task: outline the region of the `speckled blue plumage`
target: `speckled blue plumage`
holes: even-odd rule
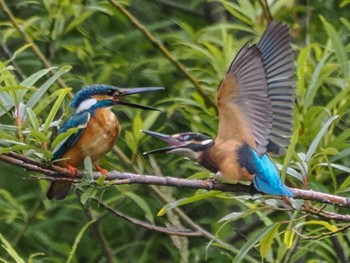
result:
[[[289,197],[293,197],[294,195],[290,189],[282,182],[279,174],[275,166],[266,154],[260,156],[251,148],[245,144],[238,150],[238,157],[240,165],[248,170],[248,172],[255,175],[253,180],[255,188],[261,192],[266,194],[284,196]]]
[[[73,108],[77,108],[80,104],[83,101],[95,95],[110,95],[114,92],[119,88],[113,86],[100,84],[95,84],[93,85],[87,86],[76,93],[70,105]]]

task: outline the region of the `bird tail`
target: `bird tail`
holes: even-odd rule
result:
[[[267,177],[260,174],[256,174],[254,177],[254,185],[257,190],[266,194],[273,195],[290,197],[294,197],[294,193],[282,182],[278,174],[275,180],[271,180],[271,176],[267,181]]]
[[[62,200],[65,198],[69,191],[72,183],[71,182],[59,181],[53,181],[50,186],[46,195],[48,199],[52,200],[53,199],[58,200]]]

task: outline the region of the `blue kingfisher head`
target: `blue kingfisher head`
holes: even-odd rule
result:
[[[131,107],[150,110],[155,110],[154,108],[132,103],[122,100],[123,97],[129,95],[165,89],[162,87],[151,87],[129,88],[120,88],[108,85],[98,84],[87,86],[76,93],[70,105],[70,106],[75,109],[76,114],[94,107],[106,107],[116,105],[125,105]]]

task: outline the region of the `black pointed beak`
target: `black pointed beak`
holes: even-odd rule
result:
[[[120,98],[125,96],[142,93],[161,90],[165,89],[162,87],[141,87],[139,88],[135,88],[119,89],[118,92],[119,93],[114,96],[115,102],[116,104],[128,106],[134,108],[136,108],[145,110],[149,110],[162,111],[159,109],[151,107],[124,101],[119,100]]]
[[[142,153],[145,155],[151,154],[155,154],[166,153],[170,151],[180,147],[183,145],[178,139],[174,138],[170,135],[160,133],[151,131],[148,131],[140,130],[144,133],[153,137],[158,138],[167,143],[170,146],[162,148],[149,151]]]
[[[120,89],[118,91],[118,96],[127,96],[129,95],[142,93],[154,91],[162,90],[165,88],[163,87],[140,87],[136,88],[132,88]]]
[[[121,100],[114,102],[119,105],[123,105],[134,108],[140,109],[147,110],[162,111],[163,110],[151,107],[142,105],[129,102],[125,101],[119,101]]]

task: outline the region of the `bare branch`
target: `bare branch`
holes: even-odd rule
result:
[[[111,171],[106,178],[109,183],[117,185],[124,184],[132,184],[155,185],[172,186],[180,188],[202,189],[209,190],[217,190],[226,192],[243,193],[247,193],[254,194],[258,192],[248,185],[238,184],[229,184],[211,180],[204,180],[188,179],[165,176],[143,175],[115,171]],[[57,180],[62,180],[66,181],[79,182],[83,176],[83,172],[79,172],[76,178],[69,177],[69,172],[64,168],[56,166],[49,166],[27,157],[14,153],[8,153],[0,155],[0,159],[11,164],[22,167],[29,171],[38,172],[49,176],[31,178],[35,179],[56,181]],[[339,206],[350,207],[350,198],[309,190],[305,190],[294,188],[290,188],[295,195],[294,199],[298,199],[314,201],[322,203],[335,205]],[[93,173],[93,179],[97,179],[100,177],[100,173]],[[263,193],[258,193],[263,195]]]
[[[100,207],[102,207],[111,213],[122,219],[131,223],[149,230],[155,231],[166,234],[171,235],[184,236],[199,237],[203,234],[197,231],[183,230],[172,228],[153,225],[148,223],[129,216],[128,216],[121,212],[116,210],[109,206],[105,204],[100,200],[96,198],[89,199],[96,203]]]

